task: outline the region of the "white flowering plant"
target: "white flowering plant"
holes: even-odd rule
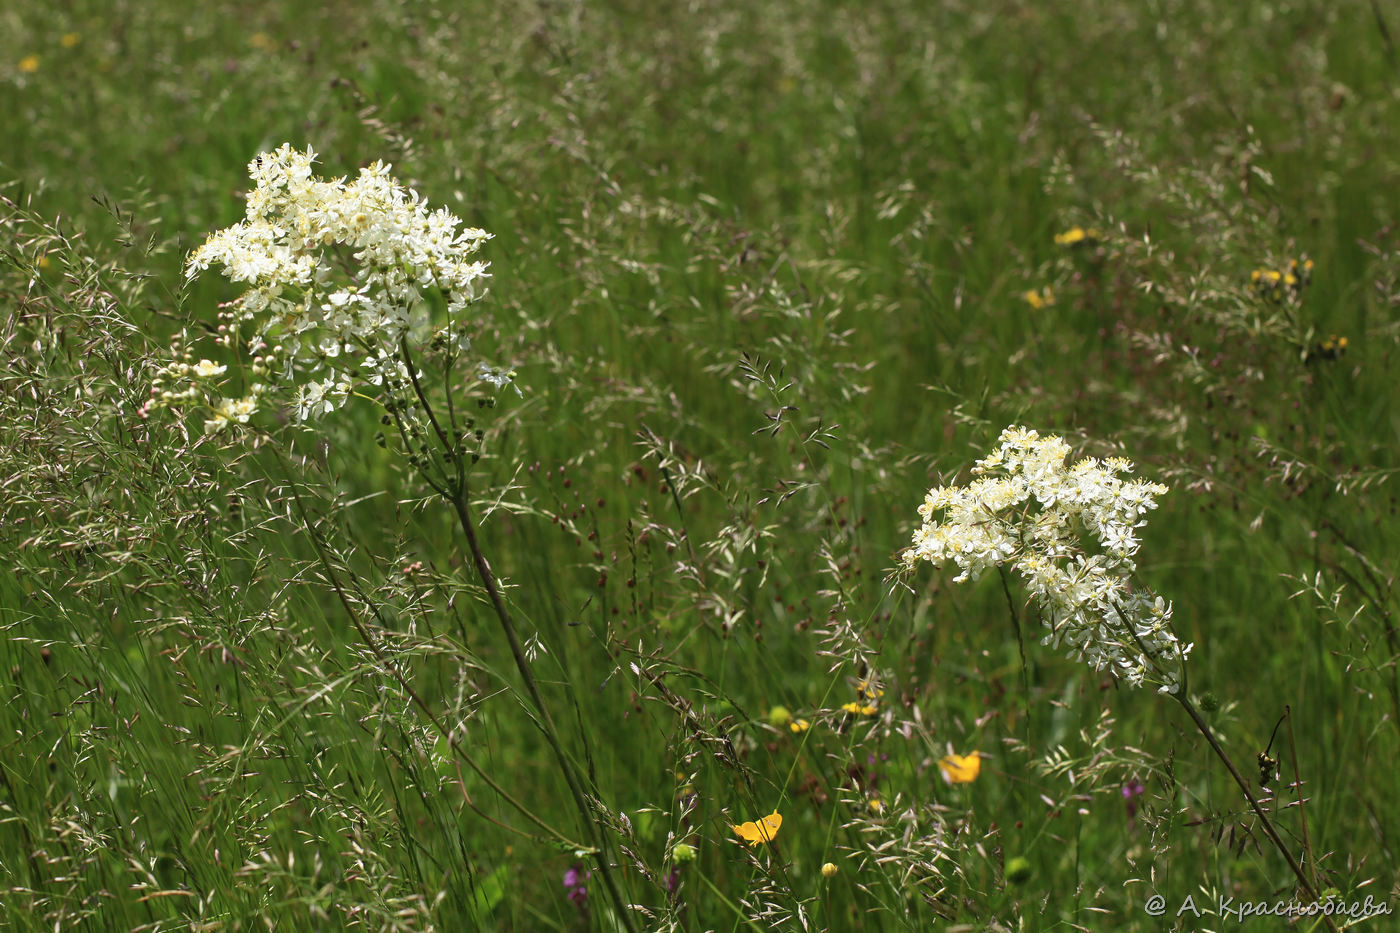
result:
[[[1138,687],[1151,682],[1182,706],[1242,791],[1266,836],[1282,854],[1309,900],[1318,897],[1313,883],[1274,826],[1269,814],[1185,690],[1185,661],[1194,645],[1182,645],[1171,627],[1171,605],[1134,581],[1139,532],[1166,485],[1128,477],[1135,468],[1126,458],[1085,458],[1069,465],[1070,447],[1060,438],[1013,425],[1002,432],[993,451],[973,466],[974,480],[966,486],[941,486],[931,490],[918,510],[923,523],[902,558],[907,572],[924,559],[940,567],[952,561],[961,569],[955,581],[975,580],[989,568],[1009,567],[1023,577],[1049,631],[1041,643],[1069,649],[1069,655]],[[1337,926],[1324,916],[1329,931]]]
[[[391,177],[389,165],[376,161],[353,178],[320,179],[313,174],[314,152],[286,145],[253,159],[248,169],[255,186],[247,195],[245,219],[211,235],[189,258],[186,275],[191,279],[212,266],[221,267],[225,277],[248,287],[237,299],[221,307],[215,339],[219,354],[239,363],[249,376],[237,395],[225,397],[227,364],[198,360],[180,339],[174,342],[177,359],[157,372],[144,414],[162,407],[204,411],[206,433],[223,432],[276,404],[302,423],[318,419],[340,408],[352,394],[373,394],[386,409],[385,423],[396,423],[410,447],[421,448],[420,406],[413,403],[414,353],[427,347],[446,354],[449,366],[470,347],[467,309],[485,296],[488,265],[475,255],[491,234],[468,226],[445,208],[430,210],[423,198]],[[499,387],[512,376],[481,364],[478,377]]]
[[[388,165],[376,161],[353,179],[320,180],[311,173],[315,152],[285,145],[252,161],[245,219],[210,236],[191,256],[186,269],[190,279],[214,265],[248,289],[222,309],[214,340],[218,350],[252,375],[241,395],[225,396],[223,379],[230,365],[195,356],[181,339],[174,342],[175,361],[157,371],[143,416],[159,408],[206,411],[205,433],[233,432],[274,402],[301,423],[314,422],[342,407],[351,395],[364,395],[382,406],[381,425],[396,427],[402,452],[422,480],[454,510],[484,592],[499,622],[546,743],[550,746],[579,814],[586,840],[583,844],[544,823],[477,762],[398,667],[388,662],[377,638],[357,614],[315,533],[309,535],[323,567],[359,634],[458,757],[510,805],[569,847],[590,855],[626,931],[636,929],[612,872],[611,841],[590,803],[601,791],[589,786],[565,748],[530,665],[542,646],[538,634],[523,640],[480,543],[471,510],[470,467],[480,454],[466,450],[476,422],[460,418],[454,403],[454,366],[470,349],[468,309],[486,295],[487,264],[473,257],[490,234],[467,226],[446,209],[430,210],[418,194],[390,177]],[[474,378],[500,389],[515,375],[478,363]],[[442,392],[426,383],[418,361],[431,353]],[[305,519],[306,511],[293,483],[292,494]],[[376,442],[389,446],[382,431]]]
[[[1129,477],[1134,465],[1124,458],[1086,458],[1068,465],[1069,446],[1058,436],[1041,437],[1036,431],[1014,426],[1003,431],[994,450],[972,468],[976,479],[966,486],[941,486],[930,491],[918,511],[923,522],[902,558],[909,569],[922,559],[941,567],[951,561],[961,569],[955,581],[975,580],[989,568],[1008,566],[1024,579],[1049,631],[1042,640],[1101,671],[1108,670],[1134,687],[1154,682],[1164,694],[1179,691],[1183,662],[1193,646],[1181,644],[1171,629],[1171,605],[1133,582],[1139,530],[1167,486]]]

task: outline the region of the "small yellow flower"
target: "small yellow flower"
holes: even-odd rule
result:
[[[788,724],[791,731],[798,734],[807,731],[810,727],[809,720],[798,718],[793,720]]]
[[[821,872],[824,878],[829,879],[838,874],[839,869],[833,862],[826,862],[821,867]]]
[[[860,680],[857,685],[857,691],[862,698],[870,700],[877,700],[883,697],[885,693],[884,689],[873,686],[869,680]]]
[[[60,39],[61,46],[66,49],[71,49],[77,46],[81,40],[81,35],[75,32],[70,32],[63,35]]]
[[[878,707],[873,704],[863,704],[857,701],[854,701],[843,704],[842,709],[846,712],[855,715],[874,716],[878,711]]]
[[[939,766],[945,781],[950,784],[963,783],[969,783],[976,780],[980,772],[980,755],[976,752],[966,756],[954,755],[945,756],[940,762]]]
[[[1026,303],[1030,305],[1033,310],[1039,310],[1047,306],[1053,305],[1055,301],[1053,290],[1048,286],[1039,291],[1033,289],[1025,292],[1021,296]]]
[[[1345,336],[1340,337],[1335,334],[1330,334],[1326,339],[1321,341],[1308,353],[1309,357],[1316,355],[1329,360],[1336,359],[1345,352],[1348,346],[1348,340]]]
[[[879,797],[871,797],[867,803],[868,807],[871,812],[878,815],[882,813],[884,809],[884,803]]]
[[[1054,240],[1057,245],[1067,246],[1071,247],[1095,242],[1102,236],[1098,230],[1091,228],[1085,228],[1075,226],[1064,232],[1055,235]]]
[[[774,839],[782,823],[783,817],[776,810],[767,816],[756,822],[747,822],[730,828],[751,847],[755,846],[762,842],[769,842]]]
[[[37,72],[40,66],[40,56],[31,54],[19,60],[17,67],[20,72],[30,74]]]

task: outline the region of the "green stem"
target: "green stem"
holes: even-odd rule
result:
[[[1215,753],[1225,765],[1245,796],[1258,818],[1265,833],[1284,857],[1298,879],[1300,887],[1309,900],[1316,902],[1318,897],[1310,881],[1291,851],[1278,834],[1266,812],[1229,756],[1219,743],[1208,725],[1183,690],[1179,690],[1174,696],[1192,719]],[[1337,929],[1330,917],[1324,914],[1323,919],[1328,929],[1334,933]]]
[[[607,853],[598,836],[597,825],[575,767],[559,740],[557,730],[542,696],[518,634],[492,571],[479,543],[467,507],[467,487],[464,481],[458,494],[450,497],[467,540],[475,568],[495,612],[531,701],[538,714],[538,723],[559,765],[584,824],[584,828],[593,841],[593,855],[604,884],[623,924],[630,931],[635,931],[626,901],[622,897],[611,872]]]
[[[279,453],[291,493],[317,555],[319,564],[330,582],[358,634],[383,668],[390,672],[410,699],[427,717],[434,728],[447,742],[453,753],[471,769],[481,780],[513,808],[563,844],[576,848],[580,847],[526,807],[490,776],[461,746],[457,739],[400,671],[385,654],[357,613],[312,524],[308,512],[295,483],[291,481],[288,465]],[[372,612],[377,615],[377,610],[370,603]]]
[[[409,347],[406,339],[401,342],[400,348],[415,395],[423,409],[440,444],[445,462],[453,465],[457,474],[450,493],[441,488],[433,487],[452,503],[467,541],[475,568],[506,638],[515,664],[538,716],[537,722],[564,776],[591,843],[592,854],[605,887],[623,925],[630,933],[636,933],[627,903],[623,898],[612,873],[606,845],[574,764],[563,747],[496,579],[481,548],[469,512],[469,488],[467,472],[453,438],[443,430],[418,379]],[[419,470],[431,482],[424,467]]]

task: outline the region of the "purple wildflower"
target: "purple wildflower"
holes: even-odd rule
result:
[[[591,876],[591,872],[587,870],[580,864],[576,864],[564,873],[563,884],[567,889],[567,897],[579,907],[583,907],[587,899],[587,890],[586,883]]]
[[[1123,786],[1121,792],[1126,802],[1128,819],[1132,820],[1135,817],[1138,805],[1135,798],[1146,792],[1146,787],[1135,778]]]

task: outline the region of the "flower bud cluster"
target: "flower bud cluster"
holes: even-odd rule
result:
[[[201,406],[208,414],[204,427],[207,433],[215,433],[235,424],[245,424],[257,410],[260,399],[268,387],[262,382],[251,383],[246,394],[238,397],[223,397],[222,390],[227,380],[222,378],[228,370],[227,365],[213,362],[204,357],[193,363],[193,355],[180,337],[172,342],[173,361],[157,370],[152,380],[150,397],[140,410],[141,417],[146,417],[153,411],[167,407],[188,409]],[[251,370],[255,379],[266,372],[265,359],[255,355]]]
[[[382,161],[363,169],[355,180],[318,178],[311,173],[315,152],[285,146],[257,157],[248,167],[255,187],[247,196],[245,219],[210,236],[188,259],[188,277],[218,265],[229,280],[248,284],[246,292],[222,308],[215,341],[223,354],[236,357],[246,347],[251,388],[238,399],[224,399],[212,391],[211,373],[174,362],[157,373],[158,386],[146,408],[200,404],[214,413],[204,426],[211,432],[248,419],[264,396],[278,394],[299,421],[314,420],[339,408],[352,393],[369,385],[390,398],[406,393],[411,381],[402,347],[427,347],[439,352],[460,353],[469,349],[465,310],[483,297],[488,264],[473,257],[490,234],[467,226],[446,209],[429,210],[418,194],[393,179]],[[440,295],[448,317],[446,327],[431,327],[432,295]],[[492,370],[493,382],[509,380]]]
[[[977,579],[987,569],[1007,565],[1024,578],[1049,630],[1041,643],[1068,649],[1069,656],[1116,675],[1136,687],[1151,679],[1164,693],[1179,690],[1180,667],[1192,645],[1181,646],[1170,627],[1171,605],[1132,586],[1139,529],[1167,486],[1125,478],[1134,468],[1125,458],[1085,459],[1066,466],[1069,447],[1061,438],[1014,426],[1003,431],[994,450],[974,467],[975,479],[967,486],[943,486],[931,490],[918,511],[923,522],[902,558],[909,569],[922,559],[941,567],[951,561],[959,567],[958,582]]]
[[[1251,286],[1255,293],[1271,303],[1278,303],[1287,299],[1297,299],[1306,287],[1311,283],[1314,263],[1311,259],[1302,260],[1291,259],[1283,269],[1257,268],[1251,272]]]

